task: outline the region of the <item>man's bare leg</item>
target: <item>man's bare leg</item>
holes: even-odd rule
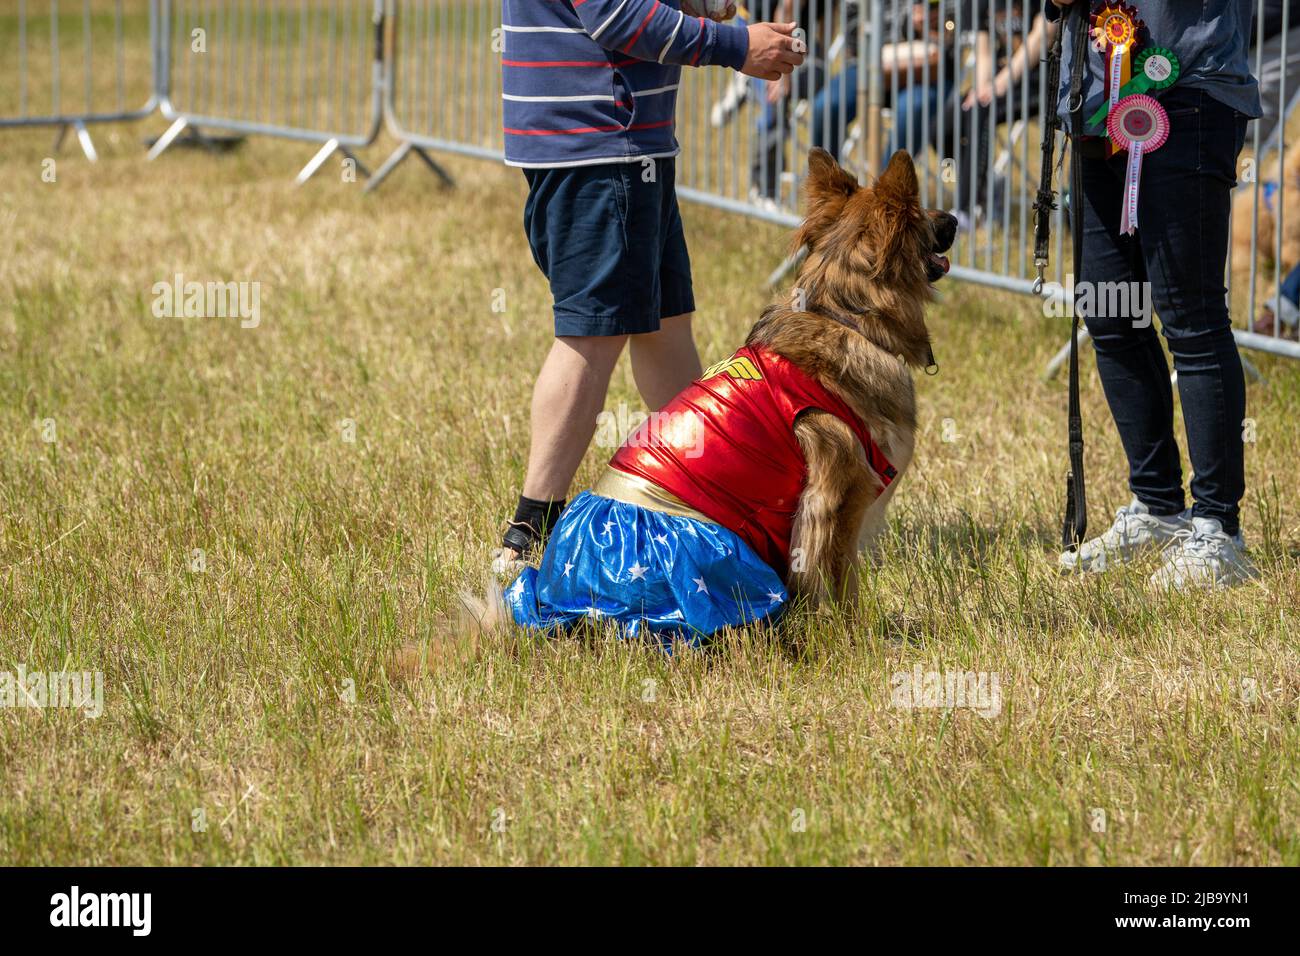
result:
[[[662,319],[658,332],[630,336],[630,351],[633,375],[640,395],[650,411],[658,411],[688,385],[702,374],[702,366],[692,335],[693,312]]]
[[[612,372],[627,340],[626,336],[556,337],[535,383],[531,407],[529,459],[523,489],[524,497],[541,501],[560,501],[564,499],[595,431],[598,415],[603,409]],[[508,562],[520,557],[517,550],[503,546],[499,559]]]
[[[577,337],[565,336],[555,340],[536,381],[531,404],[531,441],[523,495],[540,500],[559,500],[564,498],[594,434],[599,413],[603,410],[612,372],[627,340],[625,336]]]

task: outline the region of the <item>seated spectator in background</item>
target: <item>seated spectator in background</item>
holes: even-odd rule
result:
[[[806,34],[807,52],[804,65],[790,74],[773,81],[754,80],[750,96],[758,109],[751,158],[751,200],[781,203],[781,175],[787,168],[785,146],[793,126],[792,107],[796,102],[812,100],[822,90],[826,75],[826,53],[840,25],[837,0],[759,0],[751,5],[753,15],[764,18],[771,16],[786,17],[780,22],[798,22]],[[851,23],[846,16],[847,36],[856,37],[856,13]],[[856,42],[846,43],[845,55],[856,55]],[[802,145],[822,144],[815,130],[812,143]]]
[[[893,120],[886,147],[881,159],[882,168],[895,150],[904,149],[914,156],[936,140],[939,134],[939,116],[949,102],[958,72],[957,60],[959,46],[954,15],[955,0],[931,0],[926,3],[914,3],[911,9],[911,39],[908,39],[904,23],[889,35],[890,42],[881,50],[886,89],[891,95]],[[897,43],[892,33],[898,33]]]
[[[1297,340],[1297,330],[1300,325],[1300,265],[1296,265],[1286,276],[1276,294],[1263,304],[1260,315],[1256,320],[1252,329],[1257,334],[1280,337],[1292,340]]]
[[[892,28],[882,53],[887,89],[892,95],[893,123],[882,159],[902,148],[916,156],[934,143],[942,159],[956,162],[956,215],[965,228],[970,225],[972,208],[989,203],[988,184],[990,132],[999,124],[1033,116],[1039,107],[1038,67],[1056,29],[1039,14],[1025,33],[1025,3],[999,0],[932,0],[911,5],[911,39],[904,23]],[[973,68],[963,63],[963,40],[975,49]],[[958,107],[958,83],[966,90]]]
[[[779,201],[779,180],[785,168],[785,147],[793,122],[791,104],[806,100],[810,107],[811,142],[805,145],[821,146],[840,160],[847,128],[857,117],[859,3],[846,0],[777,0],[773,9],[763,3],[753,6],[757,15],[773,16],[782,22],[797,21],[806,30],[809,50],[805,66],[780,80],[756,84],[754,100],[761,104],[751,168],[754,198]],[[880,51],[887,89],[895,91],[895,125],[881,165],[896,148],[920,148],[925,113],[933,123],[951,87],[956,67],[949,65],[944,88],[939,88],[940,31],[946,19],[940,12],[947,4],[932,2],[912,4],[913,40],[906,40],[906,24],[894,28],[890,22],[892,9],[886,8],[882,34],[890,39]],[[827,57],[836,39],[842,39],[843,68],[831,75]],[[925,40],[925,18],[930,17],[929,40]],[[948,56],[953,57],[956,43],[949,43]],[[924,83],[928,67],[929,83]]]
[[[888,144],[881,157],[881,168],[898,148],[915,154],[924,148],[927,126],[930,140],[934,141],[938,115],[950,94],[956,74],[956,35],[951,13],[957,0],[929,0],[896,10],[886,7],[880,28],[882,41],[881,64],[885,89],[890,96],[893,118]],[[845,67],[825,84],[820,84],[812,105],[812,141],[840,159],[847,127],[857,119],[859,70],[857,61],[858,3],[849,3],[846,18]]]
[[[808,34],[806,59],[801,67],[777,81],[752,80],[748,99],[755,105],[754,137],[751,144],[750,197],[752,202],[775,204],[781,203],[781,176],[788,168],[785,147],[793,122],[791,107],[794,102],[809,98],[820,84],[824,70],[824,56],[819,31],[816,36]],[[831,0],[809,3],[798,0],[755,0],[747,10],[755,17],[784,16],[790,18],[784,22],[799,22],[801,29],[807,30],[806,16],[811,12],[820,22]]]
[[[991,16],[987,4],[977,9],[974,75],[954,121],[945,129],[944,156],[957,160],[957,202],[955,214],[964,228],[999,205],[989,188],[990,152],[997,126],[1037,115],[1040,105],[1038,72],[1040,62],[1053,39],[1056,23],[1049,24],[1041,14],[1034,16],[1028,35],[1023,32],[1025,5],[1018,2],[1005,6],[999,2]]]
[[[1233,199],[1232,232],[1232,270],[1235,281],[1248,282],[1254,267],[1270,271],[1276,266],[1284,274],[1300,261],[1300,151],[1288,147],[1283,157],[1272,140],[1280,131],[1279,117],[1300,89],[1300,0],[1265,0],[1261,49],[1254,46],[1260,35],[1260,17],[1253,17],[1249,60],[1253,70],[1258,57],[1260,98],[1264,114],[1248,128],[1246,143],[1254,153],[1252,175],[1241,175]],[[1262,313],[1257,322],[1272,329],[1272,317]],[[1288,18],[1286,35],[1281,32],[1284,7]],[[1285,68],[1280,53],[1284,39],[1287,51]],[[1252,1],[1252,12],[1259,12]],[[1276,235],[1280,224],[1283,234]],[[1273,261],[1280,254],[1280,263]]]

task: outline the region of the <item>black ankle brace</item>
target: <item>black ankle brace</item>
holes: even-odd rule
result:
[[[565,499],[544,501],[521,496],[514,516],[503,538],[503,546],[512,549],[522,556],[541,542],[550,531],[566,504]]]

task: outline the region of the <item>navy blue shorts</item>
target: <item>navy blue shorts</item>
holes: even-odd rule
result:
[[[524,169],[529,189],[523,220],[534,259],[551,285],[556,336],[599,336],[649,333],[659,329],[660,319],[694,311],[690,264],[675,189],[675,160],[654,160],[654,182],[645,181],[648,164],[633,162],[566,168]]]

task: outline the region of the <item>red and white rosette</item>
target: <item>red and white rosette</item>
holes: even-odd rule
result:
[[[1169,134],[1170,123],[1167,113],[1157,100],[1145,94],[1136,94],[1122,98],[1110,112],[1107,121],[1108,132],[1112,140],[1119,148],[1128,150],[1123,212],[1120,225],[1121,233],[1132,234],[1138,228],[1138,196],[1143,154],[1157,149],[1164,144]]]

